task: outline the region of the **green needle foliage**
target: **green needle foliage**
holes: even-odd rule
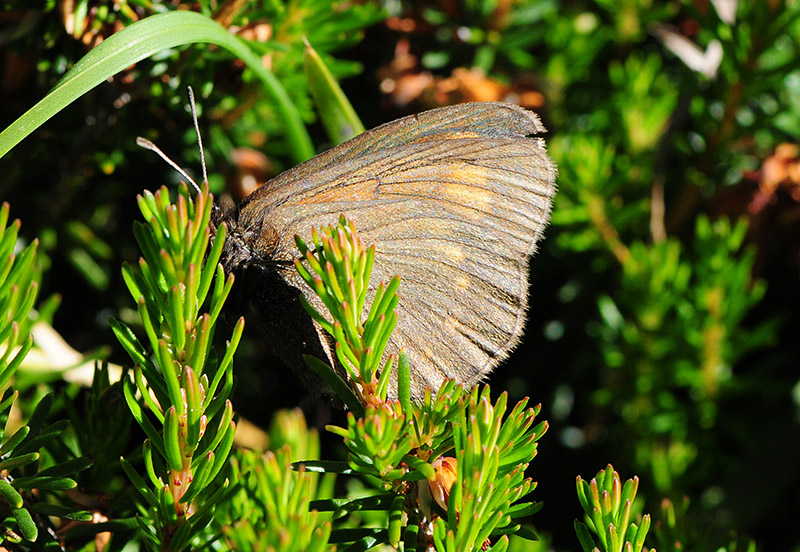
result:
[[[154,550],[184,550],[212,537],[205,532],[227,483],[217,479],[227,463],[235,431],[232,403],[228,399],[233,385],[232,360],[244,326],[244,319],[238,321],[222,358],[217,358],[212,349],[213,337],[223,304],[233,284],[233,275],[226,276],[219,262],[226,231],[224,224],[217,229],[213,247],[209,248],[211,237],[210,218],[214,200],[205,186],[193,200],[185,184],[172,204],[166,188],[139,196],[139,206],[146,222],[136,224],[134,231],[143,254],[137,267],[126,265],[122,274],[137,305],[149,350],[142,345],[130,328],[118,321],[111,322],[114,332],[134,362],[133,379],[124,386],[125,398],[133,416],[147,435],[143,450],[147,480],[143,479],[127,461],[123,460],[123,467],[147,505],[138,519],[147,543]]]
[[[509,543],[507,535],[515,533],[521,528],[519,519],[538,510],[540,505],[530,502],[518,502],[534,490],[537,484],[525,476],[525,471],[536,453],[537,442],[547,429],[547,423],[532,424],[541,407],[527,408],[527,399],[519,402],[506,417],[507,396],[504,392],[493,406],[490,401],[489,387],[485,386],[480,392],[477,388],[462,400],[467,403],[467,408],[461,410],[462,414],[453,424],[454,449],[457,478],[449,492],[447,518],[438,518],[434,530],[434,541],[438,551],[482,550],[505,551]]]
[[[390,373],[395,361],[394,355],[389,355],[382,365],[383,352],[398,318],[394,310],[398,301],[396,293],[401,280],[396,276],[386,285],[380,282],[365,320],[361,322],[375,251],[374,246],[366,248],[351,223],[342,217],[338,226],[324,227],[319,234],[312,229],[313,248],[309,248],[300,237],[294,238],[309,270],[298,260],[294,261],[298,272],[319,297],[331,315],[331,320],[327,319],[301,296],[301,301],[308,312],[324,329],[336,339],[336,354],[348,377],[357,387],[361,402],[368,404],[380,404],[386,401]]]
[[[278,412],[268,432],[270,451],[263,453],[250,450],[236,450],[232,458],[231,467],[232,487],[239,489],[227,502],[219,506],[218,513],[226,549],[241,550],[269,550],[277,552],[295,552],[332,550],[328,543],[331,529],[330,515],[310,508],[311,500],[330,497],[333,492],[334,476],[327,474],[323,476],[311,469],[292,469],[292,462],[299,459],[310,460],[319,458],[320,444],[317,432],[308,428],[302,412],[298,410]]]
[[[58,451],[59,441],[70,422],[63,419],[52,423],[47,420],[53,405],[53,396],[49,394],[42,396],[25,424],[21,424],[12,411],[19,394],[11,387],[6,387],[32,346],[33,340],[30,334],[33,321],[31,313],[38,294],[40,276],[36,256],[38,241],[32,242],[16,253],[18,233],[21,224],[19,219],[9,223],[10,205],[3,202],[0,212],[0,387],[5,388],[0,399],[0,514],[3,518],[3,542],[23,550],[41,550],[56,544],[47,516],[79,521],[89,521],[91,514],[73,506],[63,493],[77,488],[77,474],[91,465],[90,459],[70,455],[62,461],[55,460],[51,449]]]
[[[19,229],[21,225],[19,219],[9,224],[10,205],[4,202],[0,208],[0,314],[0,344],[3,352],[0,358],[0,389],[5,387],[32,346],[32,338],[30,334],[31,325],[28,316],[36,300],[39,286],[35,265],[35,259],[38,242],[34,241],[17,254],[15,250]]]
[[[292,469],[292,456],[296,453],[287,444],[274,451],[269,451],[262,455],[251,451],[242,451],[237,454],[232,477],[240,482],[243,491],[231,498],[230,514],[232,519],[223,529],[224,536],[231,549],[240,550],[264,549],[279,552],[321,552],[329,549],[331,523],[323,518],[324,514],[310,508],[311,501],[317,494],[317,474],[307,472],[302,465],[296,470]]]
[[[645,539],[650,527],[650,515],[645,513],[638,525],[632,521],[632,510],[639,483],[638,477],[629,480],[623,485],[618,474],[610,464],[604,470],[600,471],[589,483],[578,476],[576,481],[578,496],[585,513],[584,522],[575,520],[575,530],[585,552],[642,552]]]

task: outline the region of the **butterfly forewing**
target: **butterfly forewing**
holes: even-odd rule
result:
[[[546,153],[542,139],[534,136],[545,131],[533,113],[508,104],[482,103],[448,107],[401,119],[363,134],[277,177],[246,199],[239,216],[239,226],[271,227],[279,240],[273,255],[279,261],[295,257],[293,235],[298,234],[308,241],[311,228],[334,223],[341,212],[351,218],[366,244],[375,244],[377,252],[372,285],[396,275],[401,277],[398,323],[389,346],[389,353],[404,348],[410,356],[413,396],[420,396],[427,385],[436,389],[444,377],[453,377],[468,387],[476,383],[501,361],[520,338],[527,307],[527,263],[547,222],[555,186],[555,168]],[[294,273],[287,270],[283,276],[322,308]]]

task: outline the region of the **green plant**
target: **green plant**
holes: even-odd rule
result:
[[[73,506],[64,492],[76,488],[77,474],[91,465],[91,460],[75,456],[59,443],[59,437],[69,425],[69,420],[61,420],[51,423],[47,420],[53,404],[53,396],[47,393],[36,402],[34,410],[23,424],[10,413],[18,398],[18,392],[7,386],[34,343],[30,335],[33,319],[30,315],[38,294],[39,277],[36,259],[37,242],[30,243],[17,254],[15,250],[20,224],[19,220],[9,223],[10,206],[6,202],[0,208],[0,319],[0,385],[5,389],[0,400],[0,510],[4,518],[3,537],[5,541],[29,549],[44,549],[56,542],[49,530],[48,516],[71,520],[88,521],[92,514]]]
[[[632,521],[632,511],[639,483],[638,477],[629,480],[623,485],[618,474],[610,464],[602,470],[588,483],[579,476],[576,481],[578,496],[585,513],[584,522],[576,520],[575,527],[578,537],[585,552],[641,552],[645,539],[650,527],[650,515],[644,515],[638,525]]]
[[[227,463],[235,432],[232,404],[228,398],[233,385],[232,360],[244,326],[244,319],[239,320],[224,354],[218,359],[212,350],[213,334],[225,300],[233,284],[233,276],[226,276],[219,262],[225,236],[225,226],[219,227],[210,251],[212,197],[205,187],[193,200],[185,185],[172,205],[166,188],[139,197],[139,205],[147,224],[136,224],[134,231],[143,253],[137,268],[127,266],[122,270],[129,290],[137,304],[149,347],[143,347],[132,331],[119,321],[111,323],[115,333],[134,363],[134,384],[124,385],[125,398],[133,416],[148,436],[142,447],[148,481],[142,478],[127,461],[123,459],[123,467],[146,504],[137,520],[152,549],[184,550],[197,545],[213,516],[216,504],[226,492],[227,482],[217,479]]]

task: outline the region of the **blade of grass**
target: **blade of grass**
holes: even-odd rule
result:
[[[53,90],[0,134],[0,157],[62,109],[93,88],[128,67],[163,50],[189,44],[202,43],[215,44],[227,50],[239,58],[256,74],[279,107],[278,112],[282,118],[295,160],[299,162],[314,156],[313,146],[297,110],[282,85],[272,73],[264,67],[259,57],[255,55],[245,42],[211,19],[199,13],[186,11],[175,11],[149,17],[133,24],[112,35],[78,61]]]

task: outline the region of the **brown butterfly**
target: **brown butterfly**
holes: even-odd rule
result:
[[[261,324],[277,353],[313,386],[323,385],[303,362],[302,354],[314,354],[333,362],[330,337],[313,323],[298,302],[301,293],[321,312],[327,311],[291,266],[296,255],[295,234],[310,243],[310,228],[334,224],[342,213],[352,220],[365,243],[377,246],[371,286],[397,275],[401,277],[397,326],[387,348],[389,353],[405,349],[410,359],[412,396],[420,398],[428,385],[435,391],[446,376],[470,387],[485,377],[517,345],[525,323],[528,297],[528,262],[548,221],[555,188],[556,169],[540,136],[546,131],[535,113],[505,103],[469,103],[433,110],[396,120],[364,133],[277,176],[245,198],[239,207],[223,209],[216,222],[226,221],[231,230],[222,256],[226,269],[244,277],[244,299],[260,314]],[[390,395],[396,394],[396,383],[390,383]]]

